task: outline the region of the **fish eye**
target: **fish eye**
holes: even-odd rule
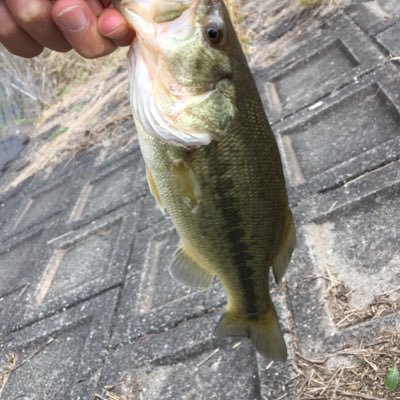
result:
[[[214,25],[211,25],[207,26],[205,31],[208,39],[212,44],[216,44],[220,42],[221,41],[223,36],[223,32],[222,28],[213,24]]]

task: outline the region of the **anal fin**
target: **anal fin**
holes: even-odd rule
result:
[[[205,268],[199,264],[191,254],[182,246],[176,252],[173,260],[169,270],[171,275],[177,280],[189,286],[194,287],[205,288],[209,287],[213,278],[213,274]]]
[[[282,232],[281,238],[278,246],[277,251],[272,261],[272,268],[276,283],[280,283],[286,271],[293,251],[295,246],[296,240],[296,235],[295,228],[292,215],[290,210],[291,209],[287,208],[285,214],[284,226]]]

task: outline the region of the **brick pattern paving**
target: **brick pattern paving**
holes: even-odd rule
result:
[[[373,334],[384,327],[399,328],[400,314],[398,310],[368,321],[343,320],[327,296],[324,276],[328,273],[346,284],[351,295],[347,306],[350,311],[367,307],[374,298],[400,286],[400,254],[398,249],[400,217],[399,129],[400,123],[399,63],[390,56],[399,56],[400,9],[397,1],[356,2],[329,20],[316,40],[304,38],[304,44],[269,67],[257,69],[256,78],[282,153],[291,201],[298,229],[298,244],[283,287],[273,286],[273,296],[289,348],[289,360],[285,363],[270,363],[257,355],[248,340],[216,339],[211,334],[221,313],[225,300],[220,284],[215,281],[209,290],[201,291],[182,286],[170,277],[165,266],[173,253],[178,239],[168,218],[159,212],[146,187],[143,164],[137,144],[114,155],[85,154],[75,161],[72,168],[57,169],[45,179],[31,179],[0,198],[0,366],[2,373],[0,398],[37,400],[113,398],[106,393],[124,394],[129,399],[275,399],[282,387],[293,375],[290,365],[294,346],[306,355],[338,348],[352,340]],[[297,398],[297,394],[288,392],[282,398]],[[16,356],[16,368],[6,369]]]

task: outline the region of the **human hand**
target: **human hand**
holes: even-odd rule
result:
[[[95,58],[111,53],[116,47],[130,44],[134,36],[134,32],[116,9],[109,7],[112,0],[58,0],[54,1],[48,0],[0,0],[0,43],[13,54],[29,58],[39,55],[45,47],[61,52],[66,52],[73,48],[85,58]]]

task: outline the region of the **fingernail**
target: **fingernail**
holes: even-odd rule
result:
[[[78,6],[74,6],[64,10],[57,15],[57,20],[60,26],[65,30],[72,32],[79,32],[84,30],[89,24],[89,20],[84,11]]]

